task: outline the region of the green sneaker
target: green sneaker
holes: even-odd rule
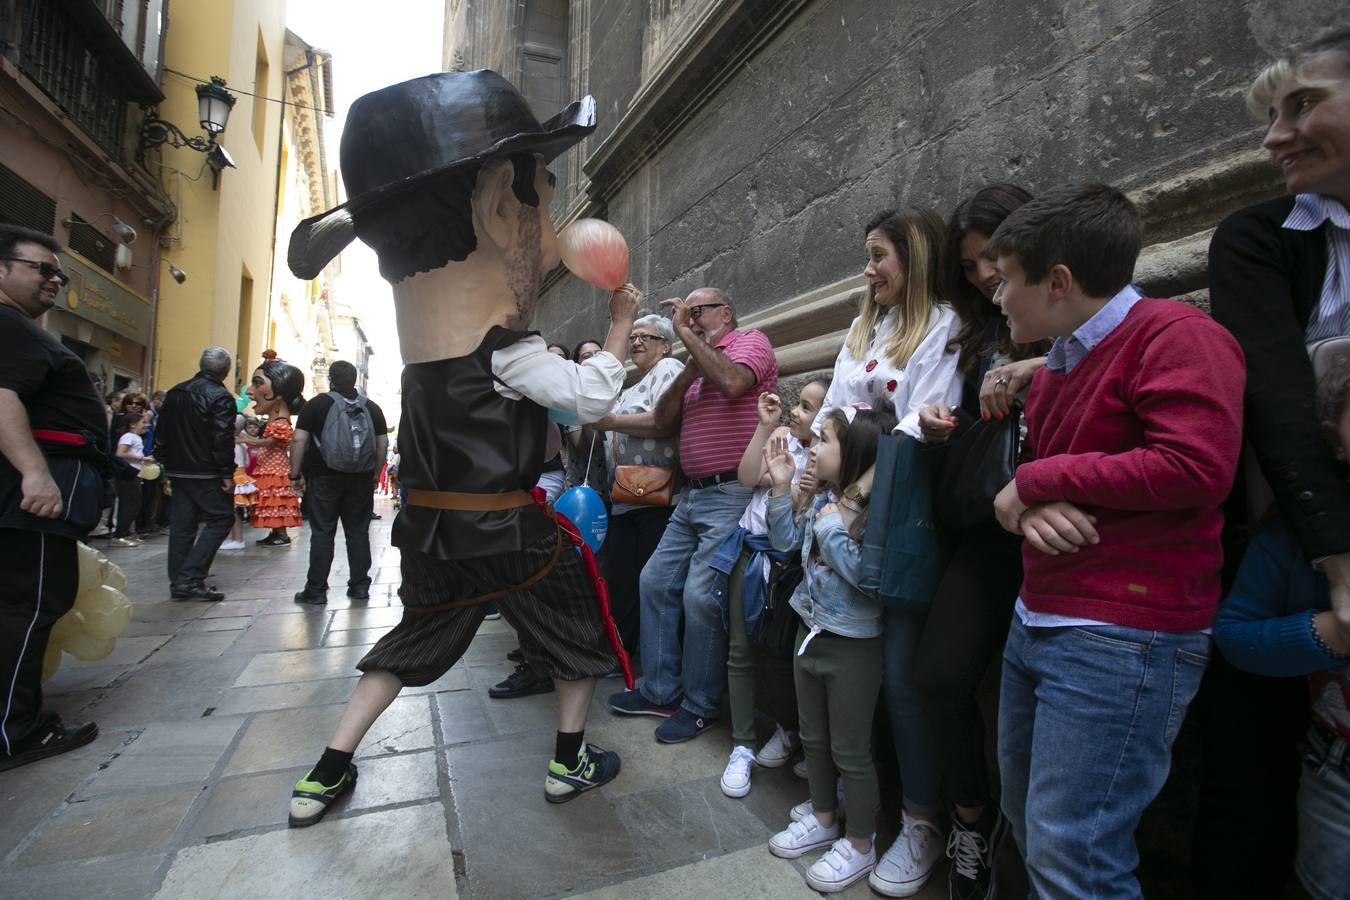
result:
[[[333,802],[353,788],[358,776],[357,765],[349,763],[347,771],[334,786],[326,786],[309,779],[312,774],[312,770],[296,784],[292,794],[288,821],[290,827],[307,827],[320,821]]]
[[[607,783],[616,777],[621,767],[619,755],[613,751],[607,751],[593,745],[585,745],[576,768],[569,770],[555,760],[549,763],[545,784],[546,800],[551,803],[561,803],[569,801],[583,792]]]

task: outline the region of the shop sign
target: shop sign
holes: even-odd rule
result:
[[[116,279],[72,251],[64,251],[58,256],[71,282],[58,294],[57,307],[66,309],[73,314],[143,345],[149,345],[151,329],[151,306],[149,301]]]

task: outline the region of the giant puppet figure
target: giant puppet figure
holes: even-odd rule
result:
[[[623,383],[622,357],[638,305],[637,290],[626,285],[612,293],[606,349],[580,366],[554,356],[529,328],[542,277],[559,262],[558,241],[547,211],[556,183],[547,163],[595,129],[594,100],[586,96],[541,126],[515,88],[493,71],[431,74],[365,95],[352,104],[341,141],[341,170],[350,198],[345,205],[301,223],[292,235],[288,263],[298,277],[312,278],[356,236],[376,250],[382,275],[392,286],[403,362],[399,474],[410,495],[393,526],[393,544],[401,549],[403,618],[358,664],[361,676],[328,748],[291,794],[290,825],[313,825],[357,779],[352,756],[364,734],[405,685],[427,685],[442,676],[464,653],[486,613],[482,598],[501,595],[500,612],[526,639],[521,643],[558,682],[559,720],[556,747],[545,778],[545,799],[560,803],[613,779],[621,767],[618,755],[582,741],[595,678],[615,670],[616,659],[581,556],[563,543],[561,530],[529,493],[543,467],[549,407],[591,422],[608,413]]]

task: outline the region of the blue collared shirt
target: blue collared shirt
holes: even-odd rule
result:
[[[1328,259],[1320,300],[1305,331],[1305,338],[1308,343],[1322,339],[1350,334],[1350,212],[1336,199],[1319,194],[1306,193],[1297,195],[1294,207],[1283,224],[1284,228],[1302,231],[1312,231],[1329,222],[1326,232]]]
[[[1122,322],[1133,307],[1143,296],[1133,284],[1128,284],[1115,295],[1095,314],[1072,333],[1055,339],[1047,355],[1046,366],[1053,371],[1067,373],[1075,367]]]

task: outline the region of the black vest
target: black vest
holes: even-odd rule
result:
[[[493,327],[476,350],[467,356],[405,366],[402,377],[402,412],[398,430],[401,484],[411,489],[473,493],[493,493],[532,489],[542,471],[548,422],[546,409],[526,398],[511,400],[496,392],[491,364],[493,353],[533,334]],[[392,525],[393,545],[405,551],[417,551],[442,559],[463,559],[517,551],[546,537],[554,530],[551,521],[536,507],[487,512],[451,511],[405,505]]]

